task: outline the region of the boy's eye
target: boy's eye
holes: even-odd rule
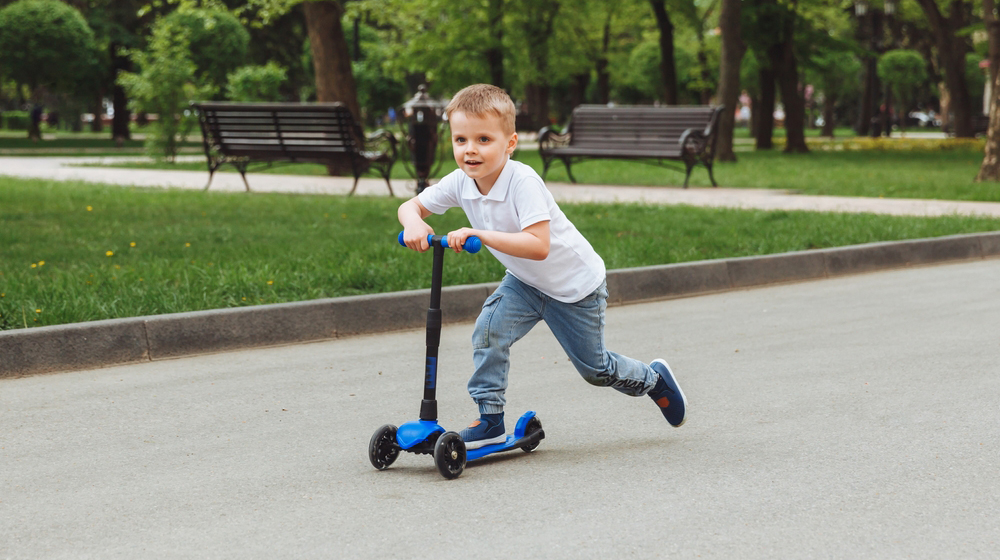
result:
[[[479,138],[479,141],[485,143],[485,142],[489,142],[490,138],[485,136],[483,136]]]

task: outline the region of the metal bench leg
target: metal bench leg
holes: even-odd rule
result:
[[[359,175],[355,175],[355,180],[353,185],[352,188],[348,194],[348,196],[350,196],[354,194],[356,189],[357,188],[360,176]]]
[[[694,166],[694,164],[685,161],[686,167],[686,175],[684,183],[682,188],[688,189],[688,182],[692,171]]]
[[[214,175],[214,169],[210,169],[210,173],[208,181],[206,185],[203,190],[203,191],[207,191],[209,188],[212,181],[212,179]]]
[[[708,173],[713,187],[718,187],[718,185],[715,180],[713,174],[713,167],[711,163],[709,162],[705,162],[705,166],[707,167]]]
[[[571,164],[569,158],[562,158],[563,161],[566,168],[568,177],[570,178],[571,182],[575,184],[577,182],[571,172]]]

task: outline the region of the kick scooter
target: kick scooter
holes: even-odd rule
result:
[[[443,257],[448,245],[446,236],[428,235],[428,241],[433,249],[433,261],[431,291],[426,327],[426,356],[424,376],[424,391],[418,420],[405,423],[398,427],[387,423],[374,432],[369,445],[369,459],[376,469],[385,470],[397,459],[401,450],[418,454],[431,454],[439,471],[445,478],[454,479],[461,475],[467,462],[495,453],[519,449],[528,452],[533,451],[545,436],[540,421],[533,411],[526,412],[517,422],[514,433],[501,443],[468,450],[458,433],[446,430],[438,424],[436,394],[438,351],[442,321],[440,305],[443,262]],[[473,235],[466,240],[463,249],[471,254],[481,250],[481,240]],[[404,247],[402,231],[397,240]]]

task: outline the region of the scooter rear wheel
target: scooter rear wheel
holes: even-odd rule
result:
[[[369,447],[369,458],[373,466],[379,470],[385,470],[398,458],[400,449],[396,441],[396,437],[397,427],[393,425],[384,425],[377,430],[372,436]]]
[[[434,455],[435,463],[440,473],[447,479],[454,479],[461,475],[466,464],[467,458],[467,450],[464,442],[458,434],[454,432],[446,432],[440,436],[435,444],[434,451]]]

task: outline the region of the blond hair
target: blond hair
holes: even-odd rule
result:
[[[500,124],[505,134],[513,134],[515,130],[515,119],[516,109],[513,102],[507,93],[501,88],[488,84],[476,84],[465,87],[456,94],[447,106],[445,112],[449,119],[454,112],[459,111],[481,118],[490,116],[500,119]]]

